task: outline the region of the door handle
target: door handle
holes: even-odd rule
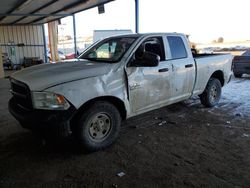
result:
[[[163,69],[159,69],[158,72],[166,72],[170,70],[167,68],[161,68]]]
[[[189,64],[185,65],[185,68],[188,68],[193,67],[193,64]]]

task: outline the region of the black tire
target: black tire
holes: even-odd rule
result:
[[[218,104],[219,101],[221,96],[221,84],[219,80],[215,78],[210,78],[205,89],[203,93],[199,96],[202,104],[207,107],[212,107]]]
[[[101,150],[113,144],[118,137],[121,125],[121,117],[119,112],[116,107],[112,104],[108,102],[102,101],[98,101],[93,103],[89,108],[82,113],[75,128],[73,133],[77,138],[77,139],[86,151],[94,151]]]
[[[234,73],[234,76],[237,78],[241,78],[243,74],[241,73]]]

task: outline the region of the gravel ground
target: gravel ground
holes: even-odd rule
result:
[[[0,79],[0,188],[21,187],[99,187],[185,187],[250,187],[250,115],[248,109],[250,109],[250,94],[249,90],[250,76],[242,79],[234,79],[224,90],[222,99],[219,105],[213,108],[205,108],[200,104],[199,99],[195,98],[132,118],[123,123],[121,134],[117,142],[111,147],[103,151],[87,154],[80,150],[71,138],[58,142],[49,143],[44,145],[40,140],[29,131],[21,128],[18,123],[9,113],[7,109],[7,102],[10,97],[8,79]],[[125,173],[121,178],[117,175],[121,172]]]

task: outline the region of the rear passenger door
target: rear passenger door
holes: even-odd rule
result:
[[[193,89],[195,81],[195,64],[190,50],[188,51],[186,50],[190,48],[187,41],[185,37],[181,35],[169,35],[171,36],[166,36],[169,47],[169,48],[171,55],[171,59],[170,59],[174,76],[174,79],[172,91],[172,98],[174,101],[178,101],[189,98],[191,96]]]

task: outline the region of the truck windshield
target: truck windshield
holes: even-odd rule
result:
[[[86,51],[77,58],[80,59],[85,59],[93,61],[107,62],[114,63],[120,61],[120,60],[129,48],[137,38],[138,37],[115,37],[113,38],[109,38],[102,41],[98,43],[88,50]]]

